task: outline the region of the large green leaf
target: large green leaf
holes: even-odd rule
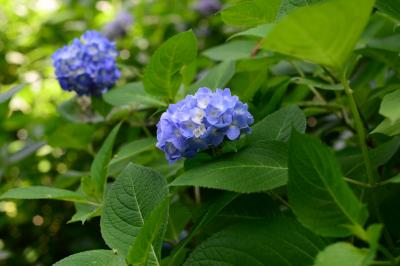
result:
[[[100,222],[102,236],[106,243],[110,248],[115,249],[121,254],[125,256],[127,255],[129,247],[134,241],[145,221],[152,211],[168,194],[168,188],[165,179],[152,169],[136,165],[129,164],[118,177],[111,187],[107,194]],[[151,256],[155,259],[156,252],[160,249],[163,232],[164,234],[167,218],[167,212],[161,220],[164,225],[154,243]]]
[[[97,197],[100,198],[102,197],[107,178],[109,161],[111,160],[113,146],[118,132],[121,124],[117,124],[119,125],[115,126],[106,139],[97,153],[92,164],[90,169],[91,179],[92,184],[96,192]]]
[[[188,64],[196,58],[197,52],[197,41],[195,36],[191,30],[178,34],[169,39],[161,46],[156,50],[145,70],[143,83],[144,81],[145,90],[150,94],[167,98],[171,100],[174,99],[176,93],[181,83],[182,78],[179,71],[183,66]]]
[[[357,248],[350,244],[345,242],[339,242],[329,246],[324,250],[320,253],[318,255],[315,261],[314,266],[366,266],[370,265],[368,255],[368,249],[361,249]]]
[[[397,120],[400,120],[400,89],[398,89],[393,92],[386,95],[384,97],[381,104],[379,112],[382,115],[388,118],[393,122]]]
[[[293,128],[300,132],[305,132],[306,126],[306,119],[304,114],[300,108],[294,105],[292,105],[281,109],[267,116],[262,120],[253,126],[253,133],[249,137],[249,143],[256,143],[262,141],[273,140],[286,142],[290,137]]]
[[[0,196],[0,199],[46,199],[61,200],[77,202],[85,203],[89,201],[83,196],[83,195],[73,191],[62,189],[50,187],[42,186],[30,186],[32,187],[16,188],[12,189],[6,192]]]
[[[249,147],[242,150],[237,153],[229,154],[203,166],[192,169],[184,173],[171,183],[172,186],[196,186],[220,189],[244,193],[258,192],[270,190],[285,185],[287,181],[287,148],[284,142],[270,141],[265,141]]]
[[[345,177],[366,181],[365,162],[364,162],[362,154],[360,153],[343,156],[338,158],[343,172]],[[369,156],[371,159],[372,167],[376,168],[388,162],[397,152],[400,146],[400,137],[396,137],[382,144],[373,149],[369,150]]]
[[[238,3],[232,6],[228,7],[221,11],[222,20],[228,24],[242,26],[256,26],[262,24],[274,22],[275,20],[281,4],[281,0],[272,0],[268,1],[262,0],[246,0]]]
[[[344,180],[338,164],[331,151],[317,140],[309,136],[302,135],[294,131],[290,140],[289,149],[289,171],[288,192],[289,202],[298,219],[303,225],[319,235],[330,237],[343,237],[351,234],[350,227],[359,227],[363,225],[368,215],[366,208],[358,199]]]
[[[117,254],[110,250],[91,250],[89,251],[81,252],[67,257],[61,260],[54,264],[54,266],[75,266],[79,265],[92,266],[124,266],[126,265],[124,257]]]
[[[218,214],[230,203],[240,195],[230,192],[225,192],[210,204],[206,206],[204,213],[202,213],[201,218],[196,222],[194,227],[191,230],[188,236],[181,242],[180,242],[178,246],[171,255],[171,257],[169,266],[174,266],[175,261],[183,254],[184,248],[193,238],[198,232],[201,229],[213,220],[214,217]]]
[[[144,89],[143,82],[133,82],[124,85],[115,89],[113,89],[104,94],[103,95],[103,99],[108,103],[114,106],[128,105],[136,109],[140,109],[152,107],[161,107],[167,105],[162,100],[155,96],[148,94]]]
[[[202,78],[190,86],[189,93],[194,93],[201,87],[207,87],[211,89],[221,88],[225,88],[225,86],[233,76],[235,72],[235,66],[234,62],[230,61],[224,61],[209,70],[207,74]]]
[[[155,208],[144,222],[144,225],[136,237],[133,243],[129,248],[127,258],[127,262],[131,265],[135,265],[139,266],[144,265],[160,265],[157,259],[155,260],[149,255],[152,248],[152,244],[155,239],[159,233],[165,222],[163,219],[168,208],[169,201],[167,197]]]
[[[332,68],[336,70],[341,70],[345,64],[368,20],[374,1],[372,0],[333,0],[309,6],[298,8],[281,19],[267,36],[263,45],[266,49],[289,55],[318,64],[324,65]]]
[[[325,244],[322,240],[302,227],[293,219],[276,216],[269,219],[249,221],[238,224],[227,228],[217,233],[196,247],[184,265],[188,266],[195,265],[245,265],[260,266],[264,265],[283,266],[305,266],[311,265],[317,253],[324,248]]]

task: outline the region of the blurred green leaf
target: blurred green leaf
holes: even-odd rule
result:
[[[162,100],[155,96],[148,94],[144,89],[143,82],[134,82],[132,83],[128,83],[120,87],[111,90],[104,94],[103,97],[106,102],[114,106],[118,106],[127,105],[131,106],[135,109],[139,110],[144,108],[155,107],[162,107],[167,105]]]
[[[386,95],[384,97],[381,104],[379,112],[382,115],[388,118],[393,122],[397,120],[400,120],[400,89],[398,89],[393,92]]]
[[[151,58],[151,59],[145,70],[143,82],[146,91],[153,95],[165,97],[171,100],[174,99],[176,93],[181,83],[182,79],[179,70],[185,65],[189,64],[196,58],[197,52],[197,40],[193,32],[190,30],[176,35],[166,41],[163,45],[158,48]]]
[[[17,188],[11,189],[6,192],[0,196],[0,199],[46,199],[61,200],[77,202],[83,203],[87,203],[88,199],[81,194],[73,191],[62,189],[50,187],[42,186],[31,186],[29,187]]]
[[[256,41],[248,40],[236,40],[217,46],[208,49],[201,54],[213,60],[218,61],[234,61],[236,60],[250,58],[253,50],[257,45]]]
[[[387,14],[395,19],[399,22],[400,22],[400,6],[398,1],[396,0],[376,0],[376,7],[381,11]]]
[[[49,145],[55,147],[66,148],[79,149],[86,150],[90,145],[95,128],[92,126],[85,124],[77,124],[65,123],[56,128],[56,130],[49,135],[47,140]],[[79,134],[75,133],[79,132]]]
[[[317,140],[309,136],[303,135],[293,131],[290,141],[289,148],[289,169],[288,196],[290,205],[298,219],[303,225],[319,235],[329,237],[340,237],[349,236],[351,233],[347,227],[362,227],[368,217],[368,212],[364,205],[359,201],[353,192],[344,180],[338,164],[331,151]]]
[[[205,76],[200,79],[190,86],[189,93],[194,93],[201,87],[206,87],[212,89],[220,88],[224,88],[229,81],[233,76],[235,72],[235,66],[234,62],[230,61],[224,61],[209,70]]]
[[[385,184],[393,183],[394,184],[399,184],[400,182],[400,174],[397,174],[397,175],[388,179],[383,182]]]
[[[101,199],[103,195],[104,188],[106,184],[108,172],[108,165],[111,159],[113,147],[114,143],[120,127],[122,123],[116,125],[113,129],[109,134],[106,139],[103,143],[99,151],[97,152],[93,162],[92,163],[90,170],[92,184],[95,189],[97,197]]]
[[[368,249],[360,249],[353,246],[352,244],[344,242],[339,242],[329,246],[321,252],[317,256],[314,266],[363,266],[372,265],[369,263],[373,262],[368,258]]]
[[[341,84],[337,84],[331,85],[333,84],[328,84],[310,79],[298,77],[294,77],[296,78],[292,78],[291,81],[297,84],[312,86],[316,88],[324,90],[337,91],[341,91],[343,90],[343,86]]]
[[[0,94],[0,104],[1,104],[11,99],[12,97],[13,96],[26,86],[25,84],[21,84],[14,87],[13,87],[6,92]]]
[[[368,20],[373,4],[373,0],[333,0],[322,3],[299,8],[290,13],[279,21],[266,38],[263,46],[265,49],[289,55],[318,64],[324,65],[332,68],[336,70],[342,70]]]
[[[395,136],[400,134],[400,119],[396,120],[397,121],[392,121],[388,118],[385,118],[371,133],[371,134],[376,133],[381,133],[390,136]]]

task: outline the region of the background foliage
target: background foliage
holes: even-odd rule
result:
[[[86,265],[94,258],[108,265],[182,265],[219,265],[225,263],[236,265],[397,265],[400,261],[399,201],[400,91],[399,86],[400,4],[393,0],[266,0],[224,1],[220,13],[200,11],[195,0],[153,1],[93,1],[22,0],[3,2],[0,8],[0,113],[2,120],[0,138],[0,265],[49,265],[61,260],[57,265]],[[246,102],[255,118],[252,134],[233,142],[226,141],[220,149],[199,154],[194,158],[168,165],[161,151],[155,148],[156,123],[167,106],[202,87],[228,88]],[[81,98],[61,90],[54,76],[50,56],[57,49],[89,29],[101,30],[122,11],[130,12],[135,20],[126,35],[116,41],[120,54],[117,62],[123,76],[114,88],[99,98]]]

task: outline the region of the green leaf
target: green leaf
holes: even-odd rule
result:
[[[258,26],[235,34],[228,38],[228,40],[238,37],[249,36],[254,37],[263,38],[273,29],[274,25],[275,24],[264,24]]]
[[[196,58],[197,52],[197,41],[195,36],[191,30],[178,34],[169,39],[156,50],[145,70],[143,83],[147,92],[156,96],[161,96],[171,100],[174,99],[176,93],[181,83],[182,78],[179,71],[183,66],[189,64]]]
[[[19,188],[15,188],[8,191],[1,195],[0,199],[48,199],[69,201],[85,203],[89,201],[83,196],[83,195],[73,191],[62,189],[50,187],[42,186],[30,186],[32,187]]]
[[[94,217],[100,216],[101,214],[101,207],[99,206],[88,205],[88,204],[75,203],[75,207],[76,211],[75,213],[67,223],[80,222],[83,224],[88,220],[89,220]]]
[[[119,254],[126,256],[128,252],[128,248],[134,241],[145,221],[152,211],[168,194],[168,189],[165,179],[152,169],[137,165],[129,164],[112,185],[106,196],[103,212],[100,222],[102,236],[108,246],[113,249],[117,249]],[[154,243],[154,252],[160,250],[163,234],[166,230],[164,225],[161,232]],[[161,220],[165,226],[167,219],[167,214]]]
[[[262,141],[274,140],[286,142],[290,137],[293,128],[300,132],[305,132],[306,126],[306,119],[304,114],[298,106],[292,105],[281,109],[267,116],[262,120],[253,126],[253,131],[251,135],[249,135],[249,143],[256,143]]]
[[[356,50],[357,53],[383,63],[389,67],[394,69],[398,73],[400,73],[400,59],[398,55],[398,51],[394,52],[386,49],[381,49],[369,47],[365,48]]]
[[[261,265],[286,266],[290,265],[297,266],[307,266],[312,264],[314,258],[318,252],[324,248],[325,244],[321,239],[302,227],[293,219],[286,218],[281,216],[276,216],[269,219],[249,221],[241,223],[227,228],[215,234],[200,244],[190,255],[184,265],[188,266],[195,265]]]
[[[381,11],[396,19],[398,21],[400,21],[400,6],[398,1],[396,0],[377,0],[376,3],[376,7]]]
[[[397,120],[400,120],[400,89],[398,89],[393,92],[386,95],[384,97],[381,104],[379,112],[382,115],[388,118],[393,122]]]
[[[54,266],[75,266],[79,265],[92,266],[126,266],[124,257],[117,255],[119,254],[114,254],[114,252],[110,250],[91,250],[89,251],[81,252],[67,257],[61,260],[54,264]]]
[[[244,149],[236,153],[232,153],[217,159],[212,162],[185,172],[170,184],[172,186],[196,186],[226,190],[244,193],[249,193],[270,190],[285,185],[287,181],[287,149],[285,143],[274,141],[260,142],[253,146]]]
[[[388,179],[381,183],[388,184],[390,183],[395,184],[399,184],[400,182],[400,174],[397,174],[397,175]]]
[[[396,137],[386,142],[369,151],[369,155],[372,164],[375,169],[382,165],[386,163],[395,155],[398,150],[400,146],[400,137]],[[340,163],[345,177],[350,177],[354,179],[368,181],[366,180],[365,163],[362,154],[358,153],[357,154],[339,157]]]
[[[395,121],[391,121],[389,118],[385,118],[371,133],[371,134],[376,133],[381,133],[390,136],[395,136],[400,134],[400,119],[399,119]]]
[[[290,204],[299,221],[306,227],[319,235],[329,237],[340,237],[349,236],[351,232],[348,227],[362,227],[368,215],[366,208],[357,198],[353,192],[344,180],[338,164],[331,151],[317,140],[311,137],[300,134],[294,131],[290,140],[289,147],[289,169],[288,196]]]
[[[132,107],[136,110],[147,108],[156,107],[162,107],[167,105],[162,100],[155,96],[148,94],[144,89],[143,82],[131,82],[133,83],[128,83],[120,87],[111,90],[104,94],[103,95],[103,99],[108,103],[116,107],[124,105],[128,105]]]
[[[182,202],[178,201],[172,201],[169,207],[169,212],[168,223],[166,232],[165,237],[165,241],[172,243],[178,243],[180,240],[180,234],[185,228],[191,217],[191,213],[189,211],[188,207],[185,206]]]
[[[281,4],[281,0],[272,0],[268,1],[262,0],[250,0],[240,2],[221,11],[221,16],[223,21],[227,24],[235,25],[240,26],[256,26],[262,24],[274,22]]]
[[[236,74],[233,78],[231,82],[232,86],[232,93],[238,96],[242,101],[246,102],[251,100],[255,94],[260,88],[266,79],[268,74],[267,65],[256,71],[241,72]]]
[[[190,242],[200,229],[206,225],[230,203],[240,195],[235,193],[229,192],[225,192],[215,200],[209,205],[205,208],[205,212],[201,216],[200,220],[196,222],[194,226],[191,230],[188,236],[180,243],[171,256],[172,263],[179,258],[184,251],[184,247]],[[170,266],[175,265],[173,264],[169,264]]]
[[[212,89],[221,88],[225,88],[225,85],[230,81],[233,76],[235,72],[235,65],[233,61],[224,61],[215,66],[216,67],[211,68],[205,76],[190,86],[188,93],[194,93],[201,87],[206,87]]]
[[[350,244],[345,242],[339,242],[329,246],[324,250],[320,253],[318,255],[315,261],[314,266],[365,266],[370,265],[370,261],[368,261],[368,249],[361,249],[357,248]]]
[[[234,61],[236,60],[250,58],[253,50],[256,46],[258,42],[251,40],[236,40],[217,46],[210,48],[203,52],[203,55],[213,60],[218,61]]]
[[[27,85],[25,84],[21,84],[11,88],[11,89],[5,92],[0,94],[0,104],[1,104],[9,100],[17,93]]]
[[[92,138],[95,128],[87,124],[78,124],[64,123],[64,125],[57,126],[56,130],[49,135],[47,140],[49,145],[56,147],[64,148],[81,149],[86,150],[91,142]],[[77,131],[80,134],[76,134]]]
[[[149,265],[161,265],[155,257],[150,257],[149,255],[152,248],[152,244],[158,234],[160,234],[160,231],[165,222],[163,219],[168,211],[169,198],[166,198],[151,212],[147,219],[145,219],[144,224],[133,243],[129,248],[127,258],[127,262],[134,266]]]
[[[143,152],[151,150],[155,148],[156,139],[151,137],[149,138],[145,138],[133,141],[124,145],[119,149],[117,153],[112,159],[109,164],[109,174],[113,176],[118,173],[133,159],[138,155]]]
[[[117,124],[113,129],[107,137],[100,149],[97,153],[91,166],[90,170],[92,183],[95,188],[96,193],[99,198],[103,195],[104,188],[106,184],[107,177],[108,171],[108,165],[112,155],[112,151],[115,140],[121,124]]]
[[[332,68],[336,70],[342,70],[368,20],[374,1],[372,0],[334,0],[299,8],[290,13],[279,21],[266,38],[263,46],[265,49],[289,55],[318,64],[324,65]]]

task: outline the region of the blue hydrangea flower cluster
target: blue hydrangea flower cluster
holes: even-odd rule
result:
[[[157,126],[157,147],[165,152],[167,160],[171,163],[176,161],[184,157],[189,158],[194,156],[200,151],[208,149],[210,147],[216,147],[221,144],[226,136],[230,140],[238,139],[242,133],[251,133],[250,125],[254,122],[253,116],[249,113],[247,104],[242,103],[237,96],[231,95],[231,91],[227,88],[223,90],[218,89],[214,92],[207,88],[200,88],[195,95],[189,95],[178,103],[170,105],[166,112],[163,113]]]
[[[74,91],[79,95],[97,96],[105,92],[111,88],[120,77],[120,73],[116,66],[116,58],[118,54],[115,45],[98,32],[94,31],[88,31],[79,39],[74,39],[71,45],[64,46],[55,52],[52,56],[56,76],[62,88],[67,91]]]

